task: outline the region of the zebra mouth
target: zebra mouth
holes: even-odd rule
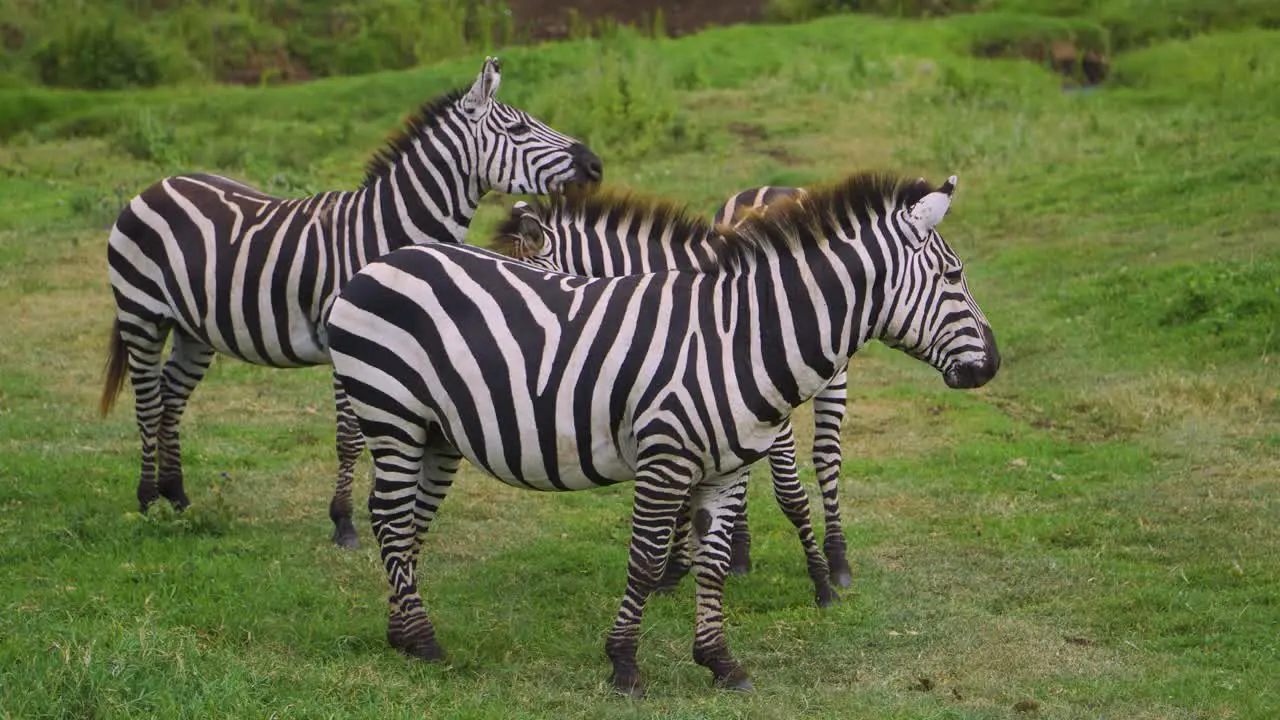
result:
[[[579,142],[569,149],[573,159],[574,176],[569,182],[580,185],[594,185],[603,181],[603,165],[601,159]]]
[[[969,363],[954,365],[946,370],[943,375],[946,385],[953,389],[973,389],[983,386],[995,376],[998,365],[988,362]]]

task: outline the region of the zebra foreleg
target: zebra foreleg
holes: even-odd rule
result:
[[[823,548],[830,573],[831,582],[840,587],[849,587],[852,582],[852,573],[846,554],[846,539],[842,528],[839,498],[840,472],[842,461],[841,428],[847,401],[847,371],[841,373],[813,399],[814,427],[813,460],[824,509],[824,537]]]
[[[738,515],[734,519],[730,534],[730,559],[727,574],[740,576],[749,574],[751,570],[750,548],[751,540],[748,526],[747,509],[744,496],[744,502]]]
[[[805,554],[808,573],[814,585],[816,602],[819,607],[828,607],[839,600],[838,595],[831,586],[827,561],[820,549],[811,523],[808,494],[798,478],[794,435],[789,420],[770,450],[769,457],[775,498],[784,514],[796,529]],[[732,572],[732,557],[729,571]]]
[[[605,650],[613,665],[611,682],[618,693],[639,699],[644,695],[645,683],[637,662],[637,650],[644,607],[663,571],[671,551],[671,542],[681,509],[687,501],[693,475],[692,471],[668,460],[643,463],[637,473],[633,504],[632,533],[629,554],[627,586],[616,620],[606,639]]]
[[[744,691],[752,689],[752,684],[746,672],[730,653],[723,631],[723,616],[722,605],[724,581],[729,565],[729,538],[733,519],[739,515],[744,504],[748,473],[745,469],[733,476],[703,482],[693,488],[693,526],[697,544],[694,555],[694,576],[696,584],[696,622],[693,650],[694,661],[711,670],[716,687]]]
[[[208,370],[216,352],[212,347],[180,331],[174,333],[172,351],[163,368],[163,412],[159,428],[159,469],[158,492],[179,511],[190,505],[184,487],[179,431],[181,419],[191,395]]]
[[[443,661],[445,653],[436,640],[434,628],[427,615],[416,583],[416,567],[422,537],[427,531],[451,485],[462,457],[448,445],[415,446],[387,437],[369,439],[375,466],[375,485],[369,503],[373,530],[388,578],[390,589],[387,638],[390,645],[405,654],[427,661]]]
[[[344,389],[335,374],[333,383],[336,413],[336,444],[338,463],[337,483],[329,508],[330,517],[334,525],[332,540],[338,547],[353,548],[358,546],[358,535],[353,522],[352,486],[355,465],[364,448],[364,440]]]

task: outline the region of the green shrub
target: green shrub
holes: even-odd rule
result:
[[[158,119],[151,110],[141,110],[119,129],[114,138],[114,145],[123,152],[137,159],[154,163],[163,167],[172,167],[182,164],[183,158],[176,141],[174,118]]]
[[[657,152],[697,148],[705,142],[705,135],[695,126],[680,104],[676,89],[678,84],[671,65],[663,59],[661,44],[640,41],[639,33],[620,27],[613,36],[587,42],[597,50],[596,55],[575,72],[566,72],[544,84],[530,101],[530,110],[554,126],[580,138],[598,152],[611,159],[635,158]],[[687,77],[682,82],[695,80]]]
[[[164,45],[124,20],[112,15],[104,18],[90,16],[68,20],[35,51],[32,58],[39,78],[44,84],[57,87],[101,90],[134,87],[149,87],[191,76],[193,69],[190,62],[182,53]]]
[[[477,49],[484,50],[507,42],[514,37],[514,28],[505,4],[495,0],[372,0],[337,4],[308,16],[288,38],[288,50],[317,75],[356,74],[386,69],[400,69],[462,55]]]
[[[287,46],[286,31],[245,12],[232,12],[189,5],[170,14],[165,23],[166,33],[181,39],[192,56],[198,59],[209,74],[218,79],[249,83],[272,79],[287,72]]]

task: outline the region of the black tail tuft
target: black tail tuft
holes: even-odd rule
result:
[[[102,417],[106,417],[113,406],[122,388],[127,362],[127,352],[120,329],[118,317],[113,323],[109,345],[103,393],[100,402],[100,412]]]

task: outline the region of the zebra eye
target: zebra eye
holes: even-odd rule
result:
[[[963,280],[963,268],[954,268],[943,273],[943,276],[946,281],[950,283],[957,284]]]
[[[521,136],[529,134],[531,130],[528,124],[524,122],[518,122],[507,127],[508,133],[514,136]]]

